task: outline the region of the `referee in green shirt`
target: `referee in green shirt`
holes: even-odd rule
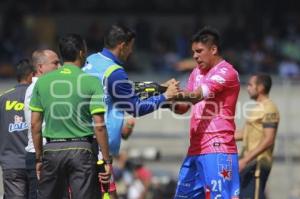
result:
[[[87,50],[85,41],[78,35],[74,34],[70,34],[59,40],[59,49],[61,57],[65,64],[62,67],[39,78],[35,86],[30,104],[30,108],[32,111],[31,119],[33,140],[36,153],[36,159],[37,163],[36,167],[39,183],[38,198],[45,199],[50,199],[61,198],[66,189],[65,184],[70,185],[72,199],[95,199],[100,197],[100,190],[97,183],[96,164],[96,158],[92,152],[91,143],[95,132],[97,141],[101,148],[103,155],[104,162],[109,163],[109,159],[107,135],[106,129],[104,123],[104,115],[105,109],[103,101],[103,91],[99,86],[101,84],[97,78],[88,75],[80,70],[85,60]],[[110,177],[110,170],[108,165],[105,165],[106,172],[100,175],[102,181],[108,181]],[[45,121],[46,125],[42,136],[41,131],[43,118]],[[46,137],[47,143],[43,148],[42,141],[42,137]]]

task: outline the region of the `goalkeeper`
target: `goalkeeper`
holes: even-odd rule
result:
[[[105,118],[109,139],[110,155],[118,155],[120,147],[121,134],[125,111],[135,117],[145,115],[156,110],[165,102],[170,100],[179,93],[178,83],[174,80],[168,81],[165,85],[167,87],[164,93],[151,96],[143,100],[135,92],[134,84],[129,81],[127,74],[122,66],[124,62],[126,62],[129,56],[131,55],[134,43],[135,33],[127,27],[118,25],[113,25],[104,37],[104,48],[101,52],[90,55],[87,59],[86,65],[83,69],[85,72],[96,76],[100,79],[104,87],[105,94],[104,99],[107,106],[107,110],[105,114]],[[117,198],[115,185],[111,184],[110,186],[110,190],[112,198]]]

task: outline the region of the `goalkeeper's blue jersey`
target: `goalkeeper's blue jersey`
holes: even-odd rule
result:
[[[101,80],[105,95],[104,99],[107,106],[107,110],[105,114],[105,120],[108,132],[110,153],[114,155],[118,154],[120,148],[121,136],[121,132],[123,124],[124,115],[125,111],[130,114],[134,116],[141,116],[152,112],[159,108],[160,104],[166,100],[163,94],[157,96],[153,96],[142,101],[134,91],[133,83],[128,80],[128,76],[124,69],[121,66],[122,62],[107,49],[104,48],[102,52],[96,53],[89,56],[83,69],[87,73],[88,73],[97,77]]]
[[[104,100],[106,104],[105,121],[107,129],[109,141],[109,150],[111,155],[116,155],[119,153],[121,138],[121,132],[123,124],[124,116],[124,111],[120,110],[113,106],[113,102],[111,97],[108,92],[105,82],[107,78],[113,71],[121,68],[121,66],[117,63],[105,56],[100,53],[91,54],[87,59],[86,63],[82,70],[87,73],[97,77],[101,80],[104,91]]]

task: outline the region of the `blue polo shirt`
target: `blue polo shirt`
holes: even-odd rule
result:
[[[105,115],[106,123],[108,132],[110,149],[111,154],[118,154],[120,146],[121,134],[123,123],[124,117],[124,113],[126,112],[134,116],[142,116],[152,112],[159,108],[159,105],[166,100],[163,94],[155,96],[142,100],[136,95],[134,91],[134,87],[132,82],[128,80],[128,76],[123,67],[122,68],[123,63],[113,54],[108,49],[104,48],[101,52],[90,55],[87,59],[86,65],[84,66],[83,71],[98,77],[101,80],[105,95],[104,99],[107,106],[107,111]]]
[[[117,107],[136,117],[137,116],[142,116],[152,112],[158,108],[160,103],[164,102],[166,100],[163,94],[154,96],[145,100],[141,100],[134,92],[134,88],[132,83],[128,80],[128,76],[123,68],[119,68],[110,74],[107,80],[107,88],[108,92],[111,96],[113,101]],[[118,58],[113,55],[110,51],[104,48],[101,54],[111,59],[119,65],[122,65],[122,62],[118,60]]]

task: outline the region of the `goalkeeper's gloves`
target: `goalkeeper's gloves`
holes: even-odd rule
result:
[[[135,89],[135,93],[142,99],[146,99],[152,96],[160,95],[160,94],[164,93],[167,89],[168,88],[157,83],[149,81],[144,81],[146,82],[134,82]]]

